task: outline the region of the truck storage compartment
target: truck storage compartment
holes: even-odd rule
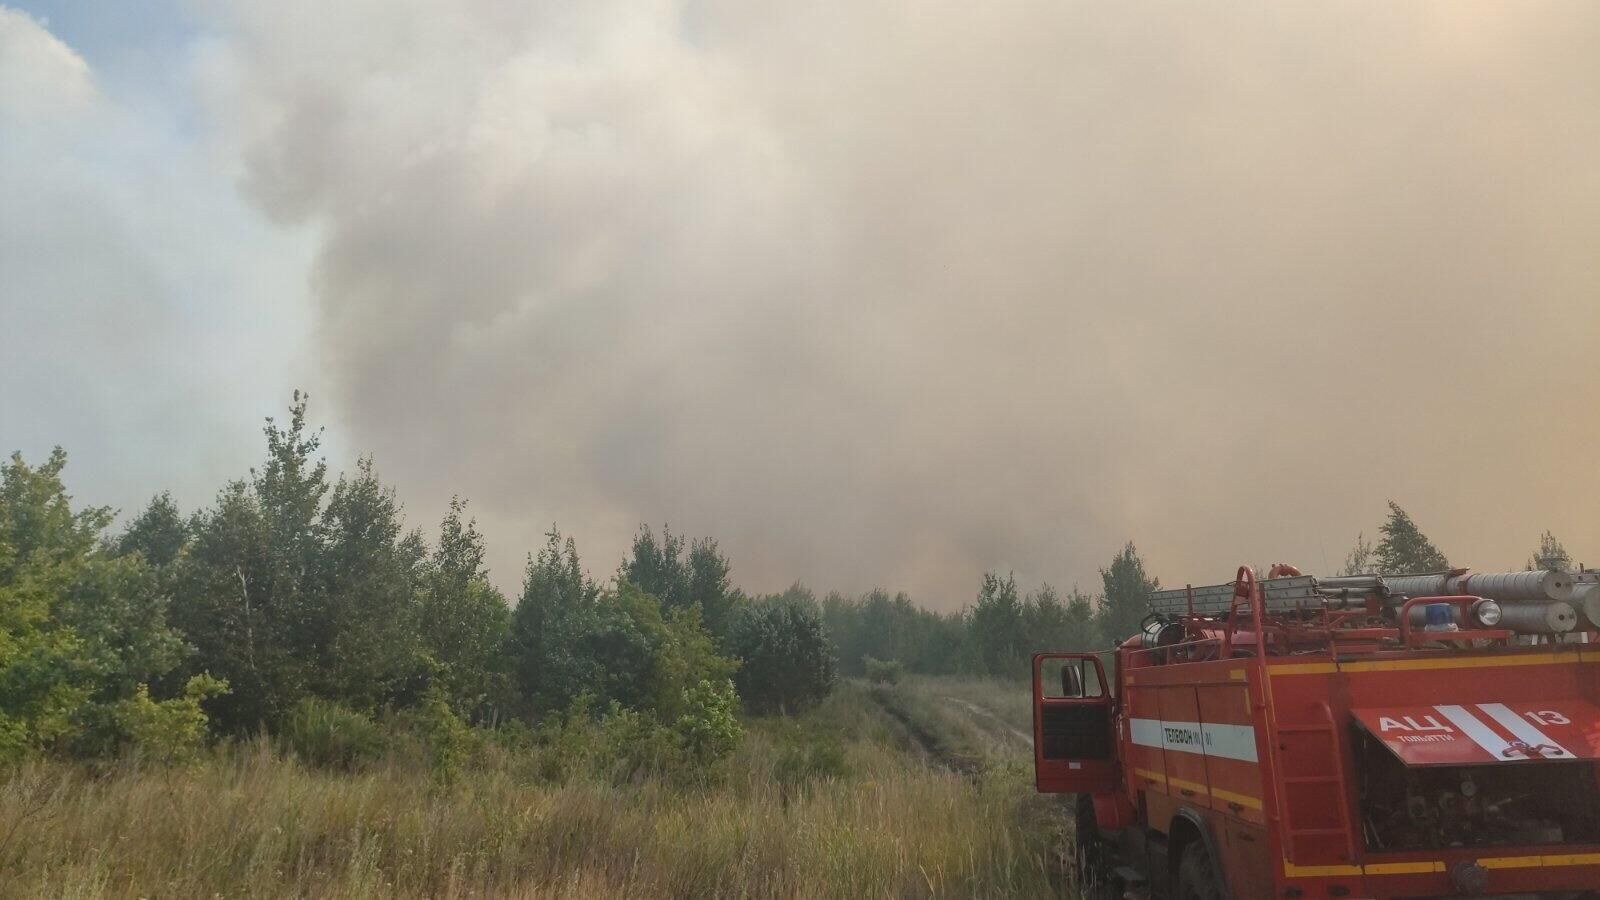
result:
[[[1592,760],[1520,760],[1468,765],[1410,765],[1364,727],[1357,727],[1353,736],[1360,813],[1366,848],[1371,852],[1397,852],[1465,847],[1533,846],[1600,843],[1600,801]]]

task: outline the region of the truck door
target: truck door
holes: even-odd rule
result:
[[[1044,654],[1033,656],[1032,673],[1036,789],[1041,792],[1068,793],[1102,793],[1115,789],[1113,716],[1114,704],[1100,661],[1095,654]]]

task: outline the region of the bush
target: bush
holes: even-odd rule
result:
[[[743,731],[735,715],[738,699],[732,681],[724,680],[720,682],[703,681],[684,691],[685,712],[677,720],[675,730],[689,762],[702,771],[724,758],[737,746]]]
[[[816,704],[831,691],[835,681],[834,649],[825,632],[818,607],[810,592],[798,586],[783,594],[766,597],[744,608],[730,633],[729,650],[742,662],[734,677],[740,695],[750,710],[757,713],[794,713]]]
[[[202,700],[228,693],[228,682],[214,678],[207,674],[199,674],[188,679],[183,697],[158,702],[150,699],[147,684],[137,684],[134,696],[117,704],[114,716],[117,723],[129,739],[136,753],[149,760],[165,765],[190,762],[197,757],[206,740],[208,717],[201,707]]]
[[[836,735],[817,732],[806,732],[784,742],[773,773],[779,782],[786,785],[799,785],[811,780],[829,778],[842,778],[849,773],[843,744]]]
[[[624,708],[614,702],[599,724],[600,753],[592,759],[596,772],[619,784],[634,782],[653,776],[683,772],[684,754],[675,734],[662,726],[652,713]]]
[[[897,660],[880,660],[866,655],[863,660],[867,677],[871,682],[883,684],[895,684],[900,681],[904,673],[904,666]]]
[[[363,767],[381,756],[386,748],[387,740],[382,728],[367,715],[339,704],[315,698],[308,698],[295,705],[287,719],[281,737],[289,750],[306,764],[332,769],[353,770]]]
[[[429,690],[419,705],[409,715],[410,722],[422,738],[427,748],[431,773],[437,783],[448,785],[454,783],[460,775],[462,764],[473,748],[476,736],[471,728],[454,713],[441,690],[434,688]]]

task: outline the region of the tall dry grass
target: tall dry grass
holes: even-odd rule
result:
[[[905,728],[884,714],[863,687],[845,684],[823,707],[796,721],[755,721],[739,752],[707,784],[687,785],[648,778],[619,783],[577,772],[551,783],[544,764],[526,753],[490,747],[449,787],[430,780],[426,768],[401,756],[354,775],[306,767],[265,742],[225,748],[191,768],[157,770],[131,762],[98,770],[67,763],[38,763],[13,773],[0,790],[0,896],[92,898],[181,897],[562,897],[646,897],[871,898],[1051,896],[1060,864],[1059,812],[1035,796],[1022,772],[1002,767],[971,778],[910,754]]]

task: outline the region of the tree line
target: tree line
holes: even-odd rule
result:
[[[796,711],[818,701],[833,686],[835,658],[815,599],[802,590],[750,597],[729,583],[730,563],[711,538],[687,542],[670,531],[641,528],[615,576],[597,581],[582,565],[575,542],[552,527],[542,548],[530,554],[515,605],[487,578],[484,537],[457,498],[432,537],[406,525],[394,489],[382,483],[370,456],[336,479],[317,455],[322,433],[307,426],[305,397],[296,393],[287,423],[267,419],[264,463],[223,487],[211,505],[186,516],[168,493],[159,494],[115,535],[110,508],[74,507],[61,479],[67,455],[59,448],[39,466],[15,454],[0,467],[0,762],[45,753],[91,756],[113,753],[180,724],[225,736],[284,730],[318,703],[370,717],[406,710],[430,710],[455,722],[488,725],[546,722],[586,710],[626,712],[676,727],[687,744],[714,725],[725,730],[736,704],[759,713]]]
[[[1136,632],[1149,611],[1149,594],[1162,589],[1158,579],[1149,573],[1133,542],[1129,542],[1101,569],[1099,590],[1092,594],[1075,587],[1064,595],[1048,583],[1023,594],[1011,574],[986,573],[972,602],[956,612],[940,613],[921,608],[906,595],[874,590],[855,598],[830,593],[821,604],[823,620],[838,650],[843,674],[892,678],[899,671],[935,674],[963,673],[1004,676],[1025,675],[1031,656],[1039,651],[1106,651]],[[1402,507],[1391,501],[1387,518],[1378,529],[1379,541],[1374,544],[1361,533],[1338,574],[1398,574],[1440,572],[1451,568],[1446,556]],[[1528,569],[1573,567],[1573,559],[1548,530],[1526,564]],[[1255,567],[1262,576],[1269,566]]]
[[[643,525],[613,576],[596,580],[584,566],[575,541],[552,526],[542,547],[529,555],[515,604],[488,579],[483,535],[457,498],[432,536],[406,526],[394,489],[381,481],[370,456],[335,478],[317,455],[322,434],[306,424],[306,399],[297,392],[286,423],[267,419],[265,461],[223,487],[209,506],[186,515],[167,492],[157,495],[116,534],[107,507],[74,507],[61,479],[67,456],[59,449],[36,467],[16,454],[0,467],[0,762],[45,753],[98,756],[183,736],[268,734],[334,710],[369,717],[420,709],[446,724],[536,725],[578,715],[623,714],[668,728],[681,749],[727,744],[736,706],[757,714],[798,712],[826,695],[838,674],[892,676],[897,672],[1020,676],[1034,651],[1107,649],[1137,631],[1158,582],[1130,541],[1102,568],[1097,592],[1059,591],[1048,583],[1025,593],[1010,574],[985,573],[971,603],[955,613],[927,610],[903,593],[829,594],[820,601],[803,584],[774,595],[749,595],[731,583],[731,564],[712,538],[691,539]],[[1350,573],[1439,571],[1449,562],[1403,509],[1392,502],[1376,546],[1360,536],[1343,569]],[[1528,566],[1570,565],[1567,551],[1547,532]]]

